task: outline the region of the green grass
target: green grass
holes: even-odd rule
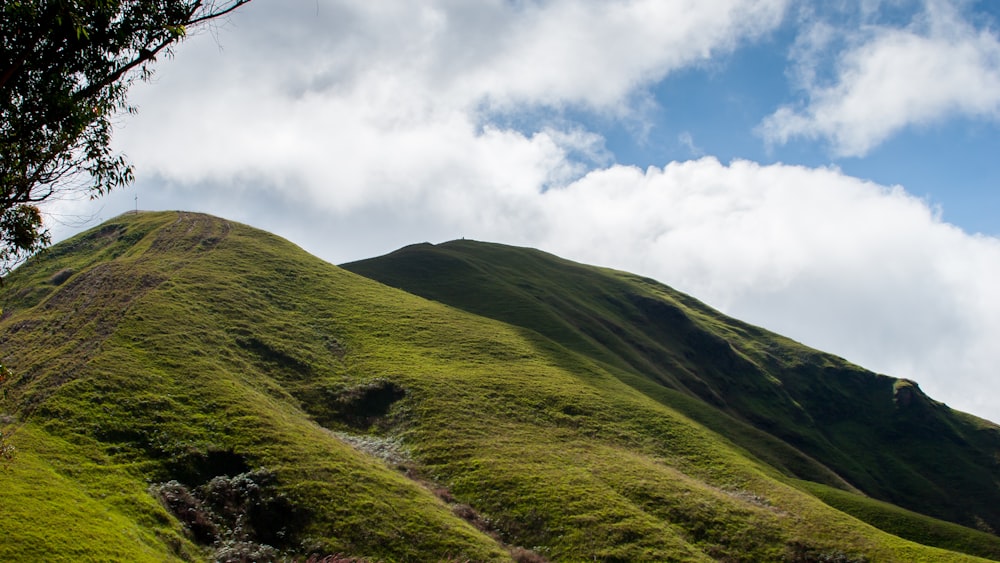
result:
[[[651,379],[631,363],[644,358],[618,359],[577,330],[577,344],[413,296],[322,262],[280,239],[238,224],[195,214],[157,213],[124,216],[54,248],[12,274],[1,292],[3,360],[12,370],[0,409],[23,423],[13,437],[20,453],[6,470],[0,469],[2,507],[24,507],[3,523],[0,551],[20,560],[78,560],[92,537],[106,545],[103,560],[210,559],[214,547],[186,540],[181,523],[154,500],[149,485],[175,479],[193,490],[215,477],[264,468],[276,477],[273,495],[288,502],[287,534],[274,545],[287,557],[338,553],[384,561],[510,560],[509,548],[529,549],[552,560],[655,561],[782,561],[798,556],[868,558],[874,561],[971,561],[975,558],[899,539],[825,504],[787,477],[796,466],[822,481],[846,487],[826,467],[749,423],[698,401],[696,394],[663,386],[644,388]],[[551,314],[550,321],[573,334],[574,326]],[[77,522],[76,527],[58,525],[65,514]],[[44,538],[29,542],[36,529],[48,530]]]
[[[829,505],[869,523],[878,528],[893,534],[919,543],[977,555],[989,559],[1000,560],[1000,539],[995,535],[934,519],[884,502],[824,486],[813,482],[802,481],[796,484],[816,496]]]
[[[202,556],[201,551],[183,536],[179,525],[172,521],[167,512],[149,496],[136,468],[130,464],[117,463],[100,453],[99,449],[66,442],[28,424],[18,428],[13,440],[17,448],[16,458],[0,467],[0,505],[4,508],[0,522],[0,561],[58,560],[127,561],[150,561],[181,560]]]
[[[417,560],[425,557],[488,560],[507,558],[496,542],[457,517],[427,489],[333,436],[310,419],[297,400],[278,382],[286,374],[236,343],[248,329],[300,353],[310,351],[296,330],[325,331],[322,319],[310,319],[313,329],[275,300],[280,289],[293,293],[302,270],[281,280],[280,268],[297,264],[261,250],[275,244],[273,239],[255,232],[230,233],[234,243],[225,258],[198,248],[206,234],[224,230],[221,222],[193,216],[141,215],[132,222],[125,219],[119,230],[138,239],[138,244],[119,253],[105,248],[100,255],[118,255],[114,262],[76,263],[57,246],[51,254],[59,262],[27,264],[20,274],[30,281],[49,279],[51,270],[72,267],[78,272],[58,288],[29,292],[37,307],[7,317],[8,356],[3,359],[15,374],[6,388],[9,406],[47,435],[87,445],[82,449],[134,468],[132,476],[148,504],[147,483],[177,479],[196,486],[218,474],[265,467],[278,474],[280,493],[291,499],[302,515],[302,523],[282,549],[290,553],[348,553],[380,559]],[[59,551],[80,536],[78,528],[49,528],[50,540],[27,559],[75,560],[75,551]],[[258,269],[258,260],[267,258],[270,268],[257,270],[261,286],[248,279],[253,272],[235,276],[212,258]],[[9,315],[23,303],[23,285],[12,279],[6,290],[16,297],[4,305]],[[58,507],[16,494],[9,502],[30,505],[40,511],[58,511]],[[316,378],[346,381],[341,368],[330,362]],[[30,443],[15,442],[20,452],[13,466],[36,455]],[[89,483],[91,475],[64,477],[69,484]],[[18,533],[4,536],[3,544],[20,544]],[[59,482],[54,481],[48,499],[60,497]],[[83,528],[102,525],[93,518],[81,520]],[[321,274],[333,268],[314,261]],[[141,280],[163,280],[154,286]],[[114,248],[121,240],[107,241]]]
[[[815,351],[775,334],[732,319],[656,281],[622,272],[576,264],[536,250],[463,240],[437,245],[414,245],[381,257],[345,264],[344,268],[437,301],[531,330],[600,363],[623,382],[708,427],[787,476],[814,481],[845,490],[855,490],[936,517],[967,525],[1000,529],[1000,426],[952,410],[926,397],[913,382],[870,373],[839,358]]]

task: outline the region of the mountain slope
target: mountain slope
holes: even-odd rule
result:
[[[405,293],[320,261],[283,240],[245,226],[193,213],[145,213],[124,215],[55,247],[12,273],[0,290],[0,351],[12,374],[1,386],[0,420],[19,454],[0,468],[0,560],[257,560],[339,554],[385,561],[550,560],[805,561],[816,560],[965,561],[974,557],[899,539],[831,507],[735,441],[699,423],[653,392],[641,389],[644,375],[531,330],[479,316]],[[972,532],[974,547],[963,550],[1000,558],[991,536]],[[817,463],[801,458],[825,483],[847,487]],[[673,391],[693,414],[701,404],[691,393]],[[740,429],[754,440],[779,442],[745,423]]]
[[[846,489],[857,488],[870,495],[925,514],[984,529],[1000,529],[1000,488],[997,484],[1000,431],[996,425],[949,409],[925,396],[913,382],[877,375],[769,332],[728,318],[695,300],[654,281],[625,273],[579,265],[536,250],[462,240],[438,245],[414,245],[385,256],[343,265],[346,269],[461,309],[534,330],[580,353],[619,369],[623,381],[711,427],[790,475]]]
[[[278,295],[290,298],[309,276],[337,287],[339,272],[262,233],[250,232],[217,219],[184,213],[122,218],[57,247],[13,275],[5,289],[3,335],[4,362],[16,373],[4,391],[23,425],[14,436],[21,453],[12,465],[16,476],[23,458],[36,455],[102,510],[151,531],[146,547],[159,553],[153,560],[196,554],[177,521],[153,500],[147,483],[181,482],[191,493],[220,477],[251,479],[250,471],[263,467],[276,479],[259,532],[253,539],[237,533],[202,534],[206,544],[218,539],[217,552],[237,551],[251,539],[299,552],[355,552],[359,555],[421,557],[426,554],[487,559],[503,557],[501,548],[452,513],[430,493],[312,422],[286,390],[272,378],[273,367],[246,339],[278,332],[277,342],[295,342],[298,335],[283,330],[301,320],[289,301],[277,302]],[[63,544],[88,553],[99,553],[101,520],[84,520],[68,530],[55,522],[64,503],[61,486],[35,492],[57,504],[39,504],[36,496],[5,499],[5,505],[32,506],[25,521],[5,520],[0,560],[73,559],[73,552],[54,551]],[[119,492],[122,484],[79,474],[80,463],[118,470],[121,482],[130,482],[128,497]],[[23,538],[42,530],[52,535],[42,551],[32,551]],[[313,344],[331,337],[320,319],[310,319]],[[345,370],[333,356],[324,371]],[[50,449],[49,443],[69,443],[73,449]],[[39,436],[44,445],[37,449],[27,436]],[[371,493],[379,490],[386,500],[380,501]],[[264,487],[259,478],[248,486]],[[183,489],[173,496],[188,498]],[[213,523],[195,522],[204,529]]]

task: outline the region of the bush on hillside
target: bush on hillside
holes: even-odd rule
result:
[[[273,560],[278,552],[274,546],[286,546],[294,543],[295,527],[300,519],[294,506],[277,488],[277,478],[273,472],[262,468],[232,476],[218,475],[200,487],[189,487],[175,480],[153,485],[149,491],[182,523],[194,541],[206,545],[211,545],[216,549],[215,560],[233,562]]]

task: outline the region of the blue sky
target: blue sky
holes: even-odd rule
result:
[[[640,133],[632,122],[580,111],[568,111],[570,118],[581,121],[588,129],[601,131],[615,162],[643,167],[712,154],[722,160],[747,159],[763,163],[782,163],[812,166],[835,166],[850,175],[888,185],[899,184],[939,210],[943,219],[973,233],[1000,235],[1000,130],[994,117],[944,114],[928,123],[916,123],[901,130],[862,155],[836,155],[826,139],[800,139],[784,144],[768,144],[757,129],[762,121],[782,105],[808,103],[790,75],[791,57],[801,22],[790,16],[764,37],[725,56],[676,72],[647,89],[654,102],[642,117],[648,131]],[[829,11],[821,19],[841,28],[867,25],[908,27],[924,8],[921,2],[889,2],[873,6],[872,13],[862,15],[845,3]],[[984,30],[996,29],[1000,4],[985,2],[955,4],[965,18]],[[831,74],[836,51],[830,51],[817,70]]]
[[[651,276],[730,314],[884,373],[916,380],[931,396],[963,410],[1000,421],[1000,283],[1000,188],[1000,4],[962,0],[699,0],[587,0],[481,1],[255,0],[217,28],[192,35],[170,59],[159,61],[155,80],[130,92],[139,114],[122,118],[114,142],[136,164],[136,186],[97,201],[62,199],[47,207],[49,226],[60,239],[134,207],[203,211],[275,232],[334,264],[381,254],[407,244],[464,237],[535,247],[580,261]]]

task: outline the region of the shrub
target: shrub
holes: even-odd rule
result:
[[[277,551],[272,545],[284,546],[294,543],[295,528],[301,520],[300,516],[287,498],[276,489],[277,479],[273,473],[264,468],[231,476],[216,476],[203,485],[192,489],[176,481],[152,485],[151,492],[172,513],[177,517],[198,543],[216,546],[216,560],[237,562],[270,560]]]
[[[215,551],[214,560],[219,563],[254,563],[268,561],[275,561],[278,557],[278,551],[274,548],[268,545],[251,542],[229,540],[224,542],[220,542]]]
[[[869,559],[865,556],[852,556],[838,549],[830,549],[824,550],[798,542],[794,542],[788,546],[785,559],[791,563],[869,563]]]
[[[16,454],[16,449],[13,445],[8,443],[4,434],[0,431],[0,462],[6,464],[12,461]]]
[[[176,481],[171,481],[164,483],[156,484],[151,487],[151,493],[173,514],[177,517],[198,543],[209,544],[219,539],[219,530],[214,521],[214,516],[201,500],[194,495],[186,486]]]

